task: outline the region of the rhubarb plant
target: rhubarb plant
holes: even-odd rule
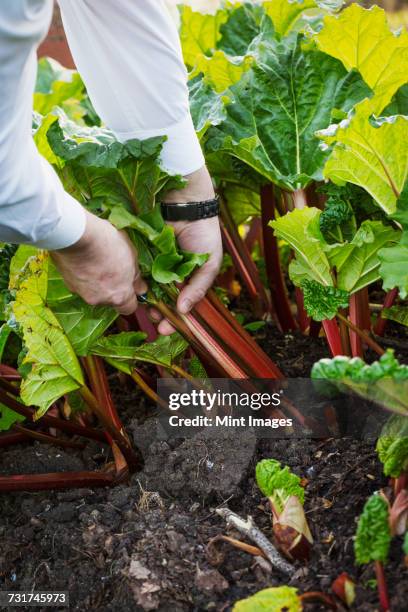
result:
[[[364,565],[370,563],[374,563],[376,573],[379,596],[382,610],[385,611],[389,610],[389,604],[384,572],[384,566],[388,559],[391,537],[389,522],[389,514],[388,505],[381,495],[375,493],[367,501],[359,518],[354,547],[356,561],[358,565]]]
[[[338,356],[332,359],[322,359],[314,364],[311,374],[312,379],[316,380],[318,388],[324,392],[329,393],[334,390],[351,391],[406,418],[408,414],[407,390],[408,386],[408,366],[399,363],[390,348],[379,360],[367,365],[360,357],[350,358],[343,356]]]
[[[288,466],[282,467],[278,461],[273,459],[265,459],[256,464],[256,481],[262,493],[269,499],[273,516],[273,531],[279,545],[283,552],[289,557],[295,559],[308,559],[311,545],[313,541],[303,508],[304,498],[304,491],[299,477],[291,472]]]

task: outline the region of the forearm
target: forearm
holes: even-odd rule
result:
[[[48,1],[13,0],[13,3],[0,3],[0,90],[6,94],[0,96],[0,241],[16,243],[30,243],[42,248],[63,248],[77,241],[83,233],[85,226],[85,214],[80,204],[66,193],[53,169],[38,153],[31,136],[32,111],[32,98],[36,75],[36,47],[47,31],[52,11],[52,3]]]
[[[68,41],[78,69],[83,79],[96,110],[108,127],[113,130],[119,140],[142,139],[162,135],[168,137],[163,147],[162,158],[163,166],[170,172],[184,176],[192,174],[204,166],[204,160],[190,115],[186,72],[183,61],[177,30],[164,4],[159,0],[145,0],[141,3],[121,0],[59,0]]]

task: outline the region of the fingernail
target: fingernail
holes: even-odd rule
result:
[[[182,301],[180,305],[180,311],[182,314],[186,314],[190,311],[193,306],[193,304],[191,300],[190,299],[186,299]]]

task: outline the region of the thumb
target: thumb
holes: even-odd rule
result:
[[[210,259],[207,263],[202,266],[192,277],[188,284],[182,289],[177,301],[177,309],[182,314],[186,314],[199,302],[204,298],[207,292],[212,285],[218,273],[219,267],[215,259]]]

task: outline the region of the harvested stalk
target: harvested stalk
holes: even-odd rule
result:
[[[292,576],[295,571],[294,567],[283,558],[275,547],[259,529],[255,524],[252,517],[250,516],[245,520],[229,509],[224,507],[216,509],[216,513],[225,519],[228,524],[233,526],[241,533],[247,537],[257,545],[265,554],[267,558],[274,567],[286,575]]]

